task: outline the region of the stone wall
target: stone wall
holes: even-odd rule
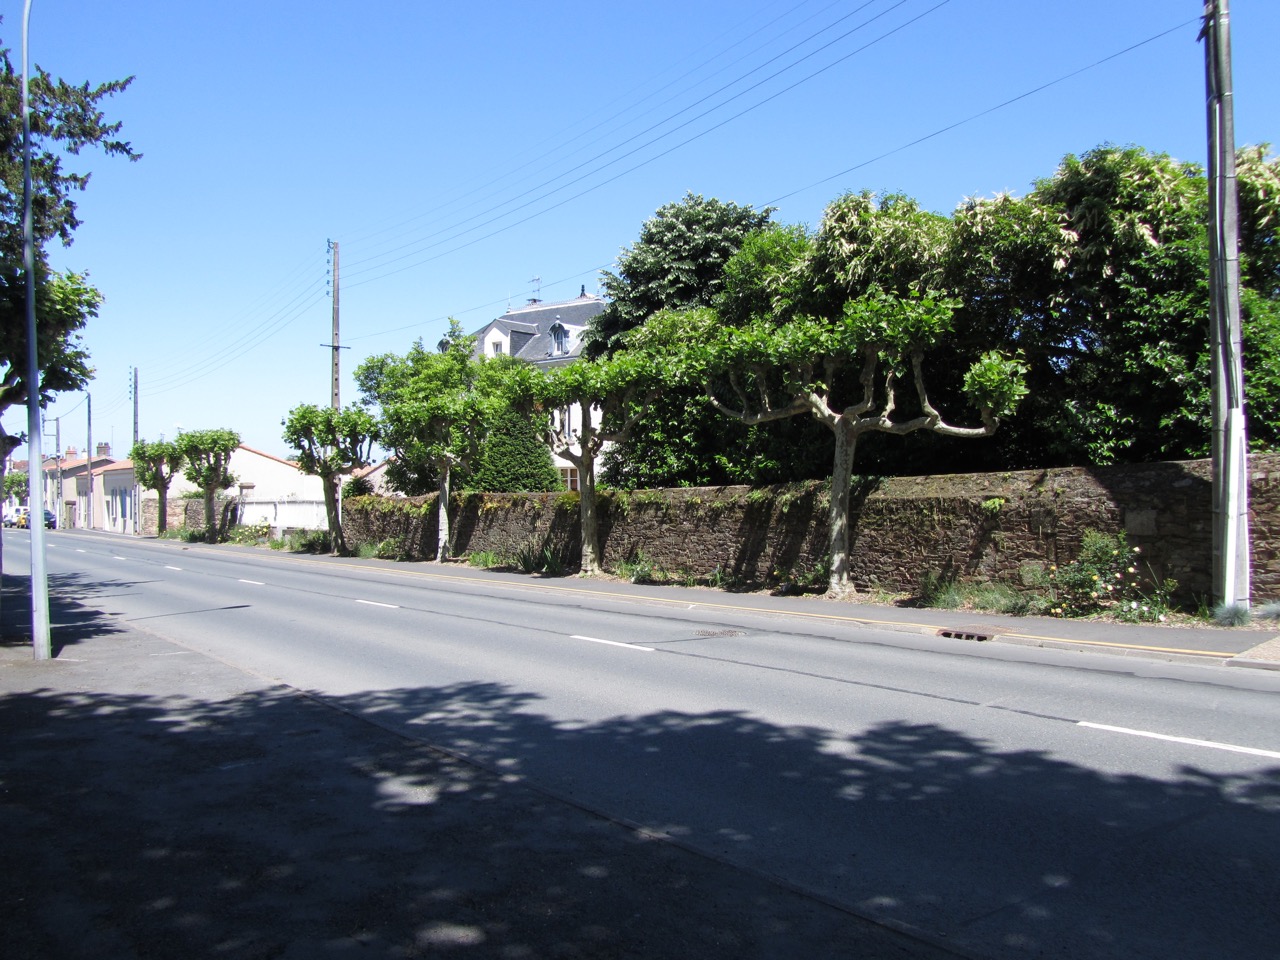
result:
[[[1127,534],[1129,543],[1139,547],[1155,579],[1175,578],[1184,597],[1205,596],[1211,592],[1211,473],[1208,461],[1144,465],[863,480],[854,493],[851,523],[851,574],[857,586],[911,591],[930,573],[970,581],[992,580],[1017,585],[1024,566],[1068,562],[1076,556],[1085,529]],[[607,493],[601,496],[601,533],[605,567],[642,557],[670,572],[705,578],[717,575],[746,584],[769,584],[821,569],[827,557],[827,496],[823,483],[763,488],[731,487]],[[552,548],[563,557],[577,557],[578,523],[576,495],[562,494],[469,495],[456,500],[454,555],[488,550],[509,557],[522,548]],[[434,498],[369,498],[347,504],[344,524],[350,545],[401,537],[410,556],[429,557],[435,535]],[[1254,598],[1280,600],[1280,454],[1251,457],[1250,504]]]
[[[176,497],[170,497],[167,502],[167,530],[174,531],[181,527],[198,530],[206,528],[204,500]],[[154,498],[142,498],[140,506],[140,533],[144,536],[156,536],[158,531],[159,501]],[[230,519],[226,514],[234,507],[234,500],[219,500],[225,519]]]

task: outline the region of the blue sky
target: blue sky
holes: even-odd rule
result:
[[[84,336],[94,361],[93,434],[123,456],[132,442],[131,371],[139,368],[141,434],[150,439],[205,427],[232,427],[252,446],[283,456],[279,421],[296,403],[329,403],[332,310],[326,295],[326,240],[340,244],[343,403],[358,399],[349,373],[368,355],[405,351],[417,336],[433,344],[453,315],[472,330],[535,294],[550,302],[598,290],[598,277],[658,207],[692,192],[754,206],[775,205],[780,221],[816,224],[826,203],[848,189],[900,190],[945,213],[966,196],[1025,191],[1062,159],[1102,143],[1135,144],[1202,163],[1205,153],[1203,53],[1197,38],[1201,0],[652,0],[646,4],[372,1],[365,4],[287,1],[197,3],[33,1],[31,60],[71,82],[137,77],[107,108],[144,158],[133,164],[89,154],[74,163],[93,172],[74,246],[52,253],[56,265],[87,271],[107,302]],[[1275,0],[1232,0],[1238,142],[1280,141],[1280,72],[1273,67],[1280,9]],[[60,397],[48,410],[47,452],[59,417],[63,446],[85,447],[87,406],[82,393]],[[0,38],[19,62],[22,2],[0,0]],[[11,411],[3,422],[12,433],[25,429],[25,411]]]

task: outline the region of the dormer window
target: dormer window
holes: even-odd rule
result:
[[[552,352],[554,356],[564,356],[568,354],[569,350],[569,335],[567,330],[557,317],[549,331],[553,341],[553,350]]]
[[[500,341],[493,341],[491,344],[492,356],[499,356],[503,355],[503,343]]]

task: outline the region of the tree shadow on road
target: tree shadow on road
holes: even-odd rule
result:
[[[215,661],[175,658],[172,689],[125,692],[63,678],[58,688],[12,689],[0,699],[7,867],[0,882],[0,920],[19,956],[362,957],[931,957],[948,955],[769,880],[775,874],[887,924],[920,924],[983,956],[1126,957],[1184,955],[1268,956],[1278,938],[1280,769],[1244,772],[1186,766],[1164,779],[1097,773],[1036,750],[1004,750],[938,724],[905,719],[876,725],[846,739],[811,727],[774,725],[737,711],[648,713],[566,725],[540,713],[537,695],[490,682],[320,698],[252,682]],[[583,810],[604,806],[678,842],[662,843]],[[447,744],[478,758],[487,769],[455,760],[409,737]],[[531,789],[520,777],[556,785],[551,793]]]
[[[92,605],[90,601],[107,593],[130,589],[138,584],[125,581],[100,581],[75,572],[48,574],[50,635],[54,657],[65,647],[80,643],[89,638],[121,633],[118,621]],[[0,579],[2,598],[0,606],[0,649],[10,649],[32,644],[31,577],[5,574]]]

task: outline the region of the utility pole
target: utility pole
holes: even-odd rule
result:
[[[1213,420],[1213,547],[1214,593],[1222,605],[1248,608],[1250,601],[1250,547],[1248,521],[1248,466],[1245,430],[1239,287],[1239,241],[1231,55],[1228,0],[1207,0],[1204,9],[1204,26],[1200,36],[1205,45],[1208,146],[1210,280]]]
[[[340,366],[339,351],[344,348],[340,346],[340,326],[339,265],[339,245],[337,241],[327,241],[331,262],[332,283],[331,288],[332,310],[332,343],[321,345],[332,348],[331,385],[331,407],[336,411],[340,409]]]

